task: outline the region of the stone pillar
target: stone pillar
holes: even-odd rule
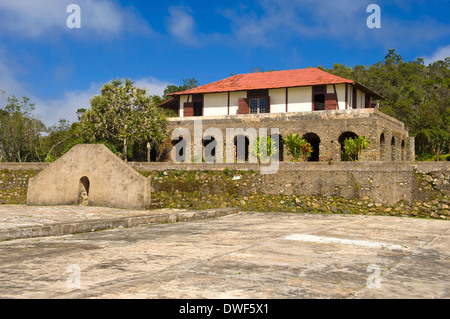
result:
[[[415,160],[415,138],[413,137],[408,137],[407,140],[406,144],[407,150],[407,155],[406,160],[409,161],[414,162]]]

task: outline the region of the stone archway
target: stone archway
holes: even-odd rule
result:
[[[395,161],[396,159],[396,141],[394,135],[391,140],[391,161]]]
[[[349,159],[344,156],[344,152],[345,140],[349,138],[351,138],[353,139],[358,137],[359,136],[355,133],[350,131],[346,131],[339,136],[338,141],[340,144],[341,157],[341,161],[347,161],[351,160]],[[356,158],[352,160],[358,160],[357,156]]]
[[[89,203],[89,196],[90,182],[88,177],[86,176],[84,176],[80,178],[79,185],[78,204],[80,206],[87,206]]]
[[[175,161],[178,162],[186,162],[186,158],[187,144],[186,140],[182,137],[184,136],[180,136],[172,140],[172,144],[175,150]]]
[[[308,159],[308,161],[313,162],[318,162],[320,158],[320,146],[321,140],[317,134],[313,133],[308,133],[302,136],[309,144],[310,142],[313,151]]]
[[[206,136],[208,137],[203,138],[202,143],[204,149],[203,150],[203,159],[208,163],[212,163],[217,162],[216,152],[217,146],[217,141],[214,137],[210,136]]]
[[[385,160],[386,146],[385,137],[384,133],[381,133],[380,140],[380,161],[384,161]]]
[[[249,140],[247,136],[243,135],[238,135],[234,138],[235,154],[235,160],[238,162],[245,162],[249,160]]]

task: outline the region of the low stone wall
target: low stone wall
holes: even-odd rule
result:
[[[273,194],[323,196],[337,196],[350,199],[368,197],[379,203],[391,205],[401,201],[411,203],[415,200],[422,200],[427,201],[443,195],[450,196],[450,162],[426,162],[413,164],[406,162],[355,162],[347,163],[343,162],[330,165],[326,163],[303,163],[281,162],[277,173],[268,175],[260,174],[258,180],[253,187],[256,192],[267,194]],[[235,163],[227,164],[189,163],[129,163],[133,167],[140,172],[161,171],[221,171],[225,170],[238,171],[251,171],[260,172],[261,166],[254,164],[241,164]]]
[[[224,207],[236,207],[243,209],[268,211],[273,210],[307,212],[313,211],[332,213],[370,213],[403,214],[417,216],[429,216],[437,218],[449,218],[450,192],[450,162],[420,162],[412,164],[405,162],[370,162],[337,163],[330,165],[326,163],[287,163],[280,163],[278,173],[269,175],[261,174],[259,165],[234,163],[224,164],[190,163],[128,163],[135,169],[152,180],[153,196],[163,207],[196,208],[200,209]],[[28,179],[37,174],[38,170],[5,170],[3,164],[0,164],[0,203],[25,203]],[[31,162],[29,168],[37,168]]]
[[[0,164],[0,204],[26,204],[27,194],[28,180],[39,172],[39,170],[35,170],[36,166],[30,165],[27,168],[26,165],[22,166],[23,170],[9,170],[4,168],[7,167],[12,168],[8,165]]]

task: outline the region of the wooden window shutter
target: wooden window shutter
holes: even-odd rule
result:
[[[271,107],[270,109],[271,104],[271,101],[270,96],[267,96],[267,113],[268,113],[272,112],[270,111]]]
[[[365,108],[371,108],[370,97],[366,92],[365,97]]]
[[[184,117],[193,117],[194,115],[194,102],[188,102],[184,103]]]
[[[249,99],[239,98],[238,103],[238,110],[237,114],[249,114]]]
[[[330,93],[325,95],[325,110],[337,110],[338,108],[337,94],[335,93]]]

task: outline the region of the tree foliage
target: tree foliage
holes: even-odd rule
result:
[[[297,133],[287,135],[283,140],[288,152],[288,154],[292,156],[294,161],[301,161],[305,162],[311,155],[313,151],[311,144],[303,138]]]
[[[403,122],[411,135],[416,138],[416,149],[417,159],[422,160],[443,154],[449,154],[450,134],[449,126],[450,120],[450,56],[442,61],[438,61],[426,66],[422,58],[407,62],[392,48],[382,61],[370,66],[357,65],[352,68],[341,64],[336,64],[330,69],[320,68],[327,72],[359,82],[374,90],[387,99],[379,102],[381,111]]]
[[[252,146],[251,151],[252,155],[257,159],[259,163],[267,163],[270,159],[272,157],[277,155],[279,151],[277,147],[276,148],[276,143],[274,139],[273,139],[269,136],[257,136],[256,141],[256,143]]]
[[[45,129],[45,125],[40,121],[38,117],[33,114],[34,108],[34,104],[30,102],[30,98],[24,97],[19,101],[14,95],[6,98],[7,105],[0,111],[0,161],[16,162],[33,161],[39,161],[41,160],[38,148],[41,134]]]
[[[370,141],[366,140],[365,136],[360,136],[358,137],[345,139],[344,142],[342,153],[342,157],[344,161],[357,161],[359,156],[364,149],[365,151],[368,147]]]
[[[104,85],[101,89],[101,93],[93,97],[90,102],[91,108],[84,112],[81,116],[79,131],[80,137],[84,140],[90,143],[99,142],[106,142],[114,146],[116,150],[120,152],[124,160],[131,158],[135,160],[146,157],[147,151],[147,143],[150,143],[151,147],[157,147],[167,136],[167,125],[166,120],[160,109],[153,104],[151,96],[147,94],[146,90],[134,86],[132,81],[128,79],[122,80],[116,79]]]

